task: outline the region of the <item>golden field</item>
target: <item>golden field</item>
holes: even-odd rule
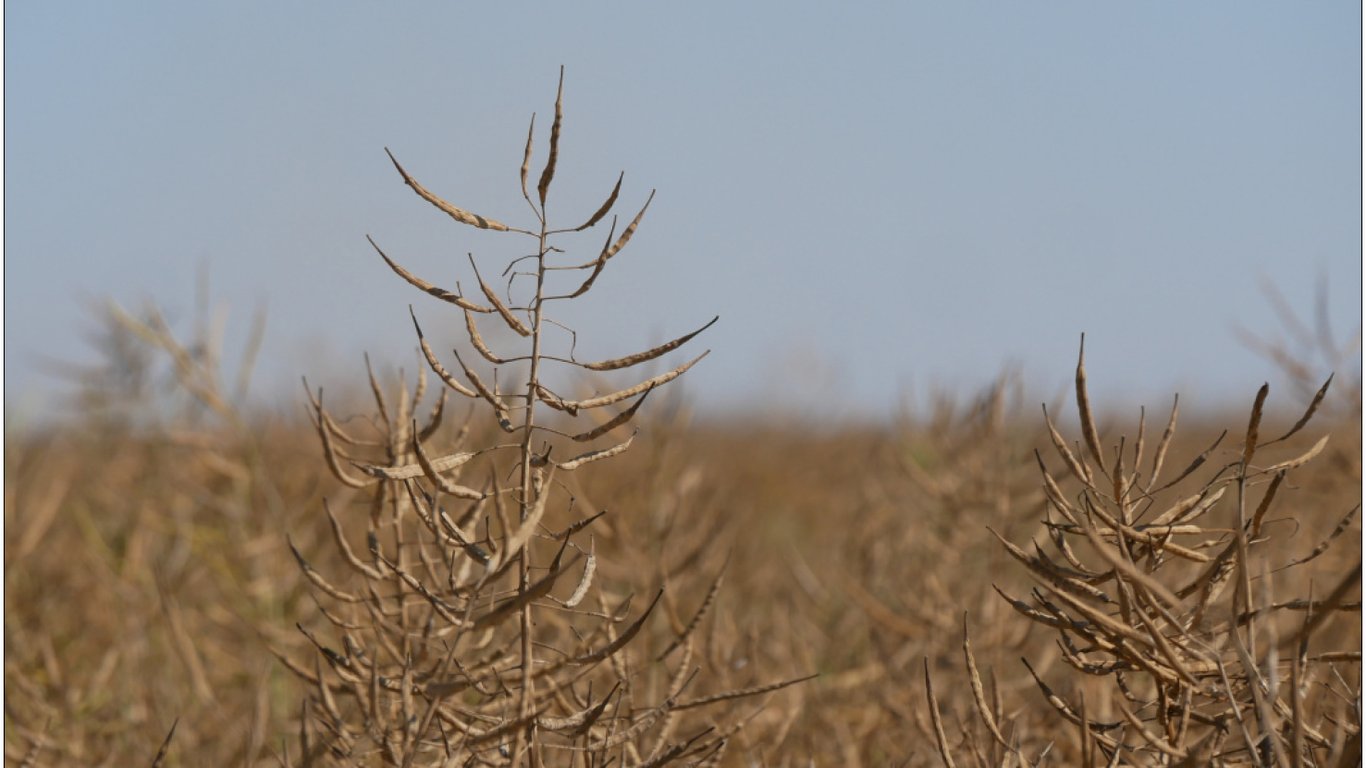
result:
[[[1083,700],[1091,722],[1124,723],[1123,706],[1156,729],[1154,712],[1119,694],[1113,676],[1085,674],[1066,661],[1058,632],[1018,613],[996,590],[1026,603],[1041,585],[994,534],[1025,548],[1049,542],[1045,491],[1035,449],[1070,497],[1081,487],[1057,456],[1037,408],[1019,403],[1005,382],[976,399],[880,430],[696,423],[682,409],[644,423],[632,451],[588,468],[570,487],[576,504],[547,511],[545,529],[558,530],[588,512],[607,511],[593,526],[598,590],[641,603],[663,586],[661,605],[628,648],[640,687],[661,684],[649,666],[701,606],[718,575],[725,576],[697,631],[689,693],[701,696],[817,674],[815,678],[773,693],[683,712],[669,739],[736,725],[722,757],[726,764],[815,765],[937,764],[941,759],[924,684],[927,663],[950,752],[960,765],[1005,764],[1012,753],[993,739],[977,710],[963,651],[965,619],[976,665],[1003,736],[1032,762],[1051,743],[1050,765],[1079,764],[1082,732],[1049,702],[1023,661],[1074,711]],[[150,764],[173,721],[179,723],[164,760],[173,765],[303,764],[298,724],[303,700],[317,693],[277,658],[314,670],[321,654],[294,624],[323,635],[330,631],[290,550],[286,536],[319,571],[349,585],[322,503],[326,497],[362,554],[366,493],[344,487],[327,472],[315,430],[303,418],[246,419],[237,427],[170,420],[140,427],[95,415],[65,428],[8,438],[6,456],[6,760],[37,765]],[[1252,605],[1290,605],[1252,623],[1263,655],[1256,667],[1277,672],[1282,703],[1297,650],[1290,642],[1312,613],[1294,600],[1322,601],[1360,561],[1360,440],[1356,415],[1330,411],[1253,463],[1263,467],[1302,453],[1327,434],[1324,451],[1291,472],[1251,552]],[[1302,746],[1322,766],[1359,745],[1360,595],[1353,585],[1300,649],[1303,722],[1329,743]],[[1189,465],[1225,427],[1232,432],[1182,487],[1160,495],[1159,507],[1189,495],[1241,454],[1243,423],[1216,423],[1184,413],[1166,459],[1172,475]],[[1202,709],[1222,726],[1191,724],[1192,734],[1218,732],[1220,761],[1251,763],[1236,721],[1212,701]],[[1236,503],[1227,492],[1204,518],[1203,552],[1216,553],[1231,540]],[[1123,723],[1103,733],[1128,746],[1119,764],[1161,764],[1163,756]],[[1192,578],[1190,564],[1178,561],[1154,572],[1172,590]],[[1121,419],[1100,419],[1099,435],[1108,444],[1135,427]],[[1346,528],[1319,557],[1294,569],[1279,569],[1316,551],[1345,517]],[[1269,730],[1290,745],[1293,718],[1272,711]],[[1228,622],[1234,602],[1217,598],[1205,624]],[[379,750],[359,746],[355,764],[386,764]],[[1286,431],[1298,414],[1267,417],[1266,432]],[[1165,413],[1147,426],[1150,447],[1167,419]],[[1268,485],[1263,475],[1249,491],[1255,507]],[[548,753],[545,764],[570,764],[574,754]],[[1228,650],[1229,676],[1247,675]],[[438,440],[453,441],[458,425],[447,425]],[[1265,727],[1243,710],[1253,734]],[[576,588],[572,573],[558,597]]]
[[[276,414],[244,398],[257,332],[238,372],[223,371],[221,341],[206,330],[179,336],[154,309],[133,315],[111,306],[99,340],[105,364],[81,372],[60,422],[5,434],[5,761],[10,765],[553,766],[761,765],[1356,766],[1361,760],[1361,385],[1358,371],[1320,383],[1295,349],[1273,348],[1289,385],[1256,388],[1234,409],[1175,401],[1115,412],[1092,405],[1099,392],[1079,357],[1072,391],[1041,410],[1012,376],[875,427],[696,416],[666,388],[702,358],[680,350],[703,329],[622,358],[585,362],[547,333],[559,301],[581,301],[639,225],[650,202],[611,220],[621,181],[588,220],[557,229],[546,219],[562,119],[558,98],[543,166],[533,173],[533,124],[519,176],[531,223],[506,225],[438,198],[390,156],[403,183],[447,218],[536,247],[508,264],[506,286],[471,258],[466,293],[430,284],[371,243],[395,275],[426,295],[413,311],[414,333],[388,351],[416,351],[408,376],[380,369],[347,381],[306,382],[299,409]],[[597,227],[610,231],[597,256],[568,257],[560,238]],[[456,350],[430,344],[418,320],[464,328]]]

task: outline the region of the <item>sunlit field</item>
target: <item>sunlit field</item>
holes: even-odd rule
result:
[[[578,350],[633,343],[546,335],[559,301],[594,302],[593,284],[646,217],[649,199],[619,200],[620,182],[574,221],[549,221],[561,119],[557,102],[551,131],[530,132],[520,178],[529,213],[506,224],[441,198],[394,157],[396,174],[435,215],[511,237],[513,257],[471,259],[460,288],[434,285],[374,242],[376,274],[413,285],[413,334],[393,341],[405,370],[359,363],[351,374],[309,371],[294,408],[275,413],[242,395],[252,359],[229,371],[212,324],[175,329],[154,310],[108,310],[97,329],[102,362],[64,382],[71,394],[59,420],[5,434],[5,757],[7,765],[561,765],[1354,766],[1361,761],[1361,385],[1358,367],[1320,375],[1308,349],[1273,347],[1284,376],[1229,401],[1106,404],[1107,371],[1089,369],[1080,349],[1071,390],[1042,407],[1013,376],[996,377],[875,426],[713,416],[669,387],[726,335],[705,320],[668,343],[594,361]],[[601,245],[584,254],[561,250],[562,236],[589,230]],[[439,326],[465,335],[457,350],[438,348],[423,332]]]

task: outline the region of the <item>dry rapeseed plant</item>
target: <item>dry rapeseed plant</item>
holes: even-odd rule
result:
[[[583,296],[634,235],[650,199],[618,235],[615,222],[596,258],[564,266],[554,237],[587,230],[602,222],[618,200],[621,177],[604,203],[579,226],[551,228],[546,203],[560,150],[562,75],[546,162],[534,190],[527,188],[535,128],[529,131],[520,172],[522,192],[536,219],[532,228],[517,228],[454,206],[426,189],[389,154],[398,174],[419,196],[463,225],[531,237],[536,250],[507,264],[505,292],[489,284],[469,259],[481,295],[476,299],[435,286],[403,268],[371,242],[386,264],[409,284],[461,310],[469,346],[495,371],[491,379],[479,374],[457,350],[450,368],[430,343],[412,312],[422,356],[444,386],[431,414],[419,425],[414,414],[427,389],[424,371],[411,394],[402,385],[391,402],[371,372],[370,381],[378,412],[371,437],[335,419],[311,390],[312,415],[330,469],[343,484],[370,497],[364,550],[352,547],[339,514],[326,508],[347,578],[326,577],[294,549],[335,641],[299,626],[320,652],[313,663],[283,659],[313,690],[303,704],[299,735],[302,764],[465,765],[495,764],[654,765],[715,762],[742,721],[714,722],[690,716],[704,706],[769,692],[788,682],[690,697],[695,629],[712,596],[664,652],[644,661],[630,649],[661,596],[617,595],[594,581],[597,559],[589,530],[602,513],[579,516],[558,475],[627,450],[635,433],[606,447],[572,450],[576,444],[587,447],[628,425],[650,393],[688,371],[705,353],[652,378],[607,393],[577,398],[551,388],[544,373],[551,363],[594,372],[632,369],[679,348],[711,324],[644,352],[592,363],[548,352],[549,305]],[[438,447],[449,392],[483,404],[507,438],[481,448],[464,448],[468,425],[452,444]],[[520,355],[494,351],[479,329],[482,317],[498,322],[530,346]],[[576,426],[579,417],[611,407],[619,410],[591,425]],[[551,510],[564,504],[570,514],[564,526],[550,527]],[[554,294],[549,285],[563,275],[575,277],[573,289]],[[524,281],[535,284],[519,301],[511,288]],[[545,422],[546,407],[559,419]]]
[[[1089,402],[1082,359],[1075,374],[1082,441],[1069,445],[1049,418],[1045,419],[1054,450],[1081,490],[1069,495],[1039,454],[1038,462],[1049,507],[1044,524],[1046,544],[1018,545],[997,534],[1008,553],[1026,567],[1037,586],[1027,599],[997,590],[1018,613],[1055,632],[1061,658],[1074,672],[1073,698],[1057,692],[1023,660],[1049,706],[1077,735],[1070,742],[1059,732],[1029,755],[996,706],[988,704],[964,623],[963,651],[977,714],[987,731],[985,740],[965,739],[966,748],[994,765],[1035,764],[1054,748],[1072,765],[1358,765],[1360,758],[1360,637],[1348,626],[1332,636],[1320,631],[1342,612],[1359,612],[1360,559],[1343,571],[1308,573],[1308,565],[1322,555],[1358,514],[1360,505],[1338,512],[1340,522],[1310,551],[1294,556],[1292,547],[1272,547],[1288,521],[1270,514],[1279,491],[1291,487],[1291,474],[1324,450],[1326,435],[1297,456],[1257,462],[1264,451],[1305,429],[1326,396],[1331,378],[1317,390],[1303,416],[1282,434],[1266,440],[1262,426],[1268,386],[1259,389],[1236,459],[1217,467],[1193,494],[1170,492],[1208,466],[1222,438],[1168,480],[1162,474],[1179,415],[1176,403],[1150,454],[1141,416],[1134,442],[1104,453]],[[947,740],[927,667],[927,695],[941,757],[950,765],[960,746]],[[1285,585],[1299,591],[1291,599],[1283,595]]]
[[[185,754],[204,764],[237,764],[258,757],[270,735],[285,727],[287,713],[271,705],[271,691],[292,681],[273,667],[260,637],[281,621],[284,606],[301,595],[275,557],[281,525],[291,524],[292,501],[308,498],[313,481],[300,473],[269,471],[293,455],[297,432],[240,410],[264,321],[259,314],[236,377],[223,371],[224,327],[202,313],[192,333],[181,337],[155,305],[130,313],[112,302],[100,308],[99,365],[61,365],[76,387],[61,424],[7,436],[5,526],[6,761],[18,765],[157,765]],[[197,308],[209,307],[205,289]]]

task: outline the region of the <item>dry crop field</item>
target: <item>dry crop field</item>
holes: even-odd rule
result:
[[[85,373],[66,423],[5,436],[5,763],[16,765],[553,765],[1346,766],[1360,764],[1361,382],[1315,380],[1283,349],[1287,381],[1272,391],[1253,382],[1239,413],[1173,402],[1112,414],[1091,405],[1106,376],[1078,361],[1072,393],[1040,410],[1010,376],[882,427],[807,428],[696,418],[668,388],[724,336],[706,322],[670,343],[609,359],[578,357],[628,340],[579,339],[573,348],[549,331],[561,301],[594,301],[593,284],[644,221],[648,198],[615,219],[620,183],[594,212],[572,222],[548,221],[563,110],[558,96],[547,143],[530,130],[520,179],[529,212],[509,225],[450,204],[394,159],[397,177],[440,216],[507,236],[514,257],[472,257],[462,290],[432,285],[374,242],[376,268],[414,286],[408,373],[362,368],[354,381],[307,381],[298,412],[270,413],[243,401],[215,337],[177,334],[157,313],[110,309],[102,335],[106,365]],[[460,326],[466,338],[455,350],[437,348],[422,328]]]

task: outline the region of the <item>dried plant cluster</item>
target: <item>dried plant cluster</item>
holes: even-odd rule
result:
[[[329,642],[300,626],[319,651],[316,664],[287,661],[314,688],[301,719],[302,762],[369,760],[392,766],[491,764],[653,765],[708,763],[718,758],[740,723],[678,727],[684,713],[712,704],[768,693],[789,683],[692,696],[694,632],[712,596],[663,651],[645,660],[629,648],[661,599],[662,589],[644,597],[615,595],[595,582],[598,558],[590,535],[603,510],[579,515],[562,475],[625,452],[634,437],[564,456],[571,446],[588,446],[624,430],[653,390],[681,376],[707,353],[622,389],[578,398],[550,389],[544,369],[556,364],[591,372],[631,370],[678,349],[711,324],[643,352],[592,362],[550,354],[551,305],[583,296],[636,233],[650,200],[618,234],[615,219],[599,254],[584,263],[565,265],[555,236],[589,230],[604,220],[618,200],[622,178],[588,220],[572,228],[551,228],[546,206],[560,151],[563,87],[561,80],[544,168],[533,190],[528,188],[535,120],[529,130],[520,175],[523,195],[536,218],[533,228],[516,228],[457,207],[430,192],[389,155],[404,182],[425,200],[463,225],[529,237],[536,248],[506,265],[507,291],[499,292],[481,276],[472,255],[470,265],[481,294],[477,300],[433,285],[408,271],[370,242],[391,269],[411,285],[461,310],[470,348],[495,370],[487,379],[456,349],[454,374],[412,315],[422,355],[443,386],[430,416],[418,424],[413,411],[425,394],[428,377],[422,372],[411,395],[401,385],[392,403],[371,373],[379,435],[370,440],[343,427],[323,406],[321,391],[311,397],[313,417],[330,469],[344,485],[370,494],[363,555],[353,549],[342,521],[332,509],[326,510],[349,573],[345,578],[327,578],[294,549],[336,639]],[[491,413],[504,439],[476,449],[463,445],[468,429],[447,443],[439,430],[450,392],[479,403]],[[485,317],[526,341],[523,353],[495,352],[479,330]],[[554,506],[563,504],[571,519],[561,527],[549,525]],[[565,272],[577,287],[555,294],[550,283]],[[665,674],[643,675],[641,665],[660,665]],[[553,427],[543,418],[547,411],[561,415]]]
[[[1004,375],[973,401],[950,395],[892,425],[817,429],[734,418],[704,421],[652,393],[696,363],[662,364],[704,328],[639,354],[585,363],[576,337],[551,319],[560,302],[583,298],[632,237],[647,206],[599,240],[623,181],[595,213],[556,230],[545,214],[560,151],[562,99],[557,95],[546,163],[533,176],[530,132],[520,174],[533,225],[518,228],[448,204],[393,161],[403,183],[459,224],[530,246],[493,283],[470,257],[471,291],[437,288],[380,252],[395,274],[434,298],[410,310],[418,347],[416,377],[371,372],[366,393],[308,390],[308,421],[245,406],[245,383],[261,329],[252,332],[235,385],[224,373],[220,325],[203,316],[186,342],[159,311],[108,313],[102,370],[78,372],[83,386],[65,426],[6,433],[5,759],[7,765],[548,765],[1349,766],[1361,762],[1360,374],[1324,322],[1266,350],[1302,394],[1287,417],[1264,387],[1229,435],[1218,409],[1184,400],[1158,424],[1120,420],[1093,405],[1081,359],[1067,416],[1061,398],[1038,419],[1017,378]],[[586,238],[596,257],[572,260],[564,253]],[[461,339],[453,351],[436,343],[449,328]]]
[[[1176,399],[1159,440],[1149,445],[1142,410],[1132,444],[1122,436],[1109,452],[1104,451],[1089,400],[1083,354],[1077,362],[1075,392],[1082,439],[1069,445],[1044,409],[1048,436],[1064,471],[1080,488],[1069,494],[1037,451],[1045,498],[1044,539],[1021,546],[995,533],[1009,555],[1025,567],[1036,585],[1027,598],[995,588],[1019,615],[1056,633],[1057,651],[1074,676],[1106,683],[1077,686],[1074,697],[1059,696],[1025,658],[1022,662],[1059,720],[1078,729],[1064,760],[1076,765],[1354,765],[1360,762],[1360,635],[1336,638],[1319,633],[1325,622],[1344,610],[1359,613],[1360,557],[1347,572],[1300,576],[1357,519],[1361,504],[1350,507],[1312,550],[1294,555],[1274,548],[1277,527],[1295,523],[1275,512],[1278,491],[1293,483],[1293,473],[1324,451],[1327,435],[1299,455],[1265,460],[1260,458],[1307,427],[1329,391],[1331,376],[1314,394],[1304,414],[1282,434],[1268,440],[1262,431],[1269,386],[1260,387],[1235,458],[1215,468],[1192,494],[1172,492],[1185,480],[1205,470],[1227,432],[1170,478],[1163,474],[1180,413]],[[926,693],[938,749],[947,765],[961,748],[993,765],[1040,763],[1057,742],[1051,739],[1030,755],[997,706],[990,704],[972,651],[965,614],[962,648],[975,710],[988,737],[961,745],[946,737],[928,665],[925,669]],[[1301,591],[1285,598],[1282,584]]]

